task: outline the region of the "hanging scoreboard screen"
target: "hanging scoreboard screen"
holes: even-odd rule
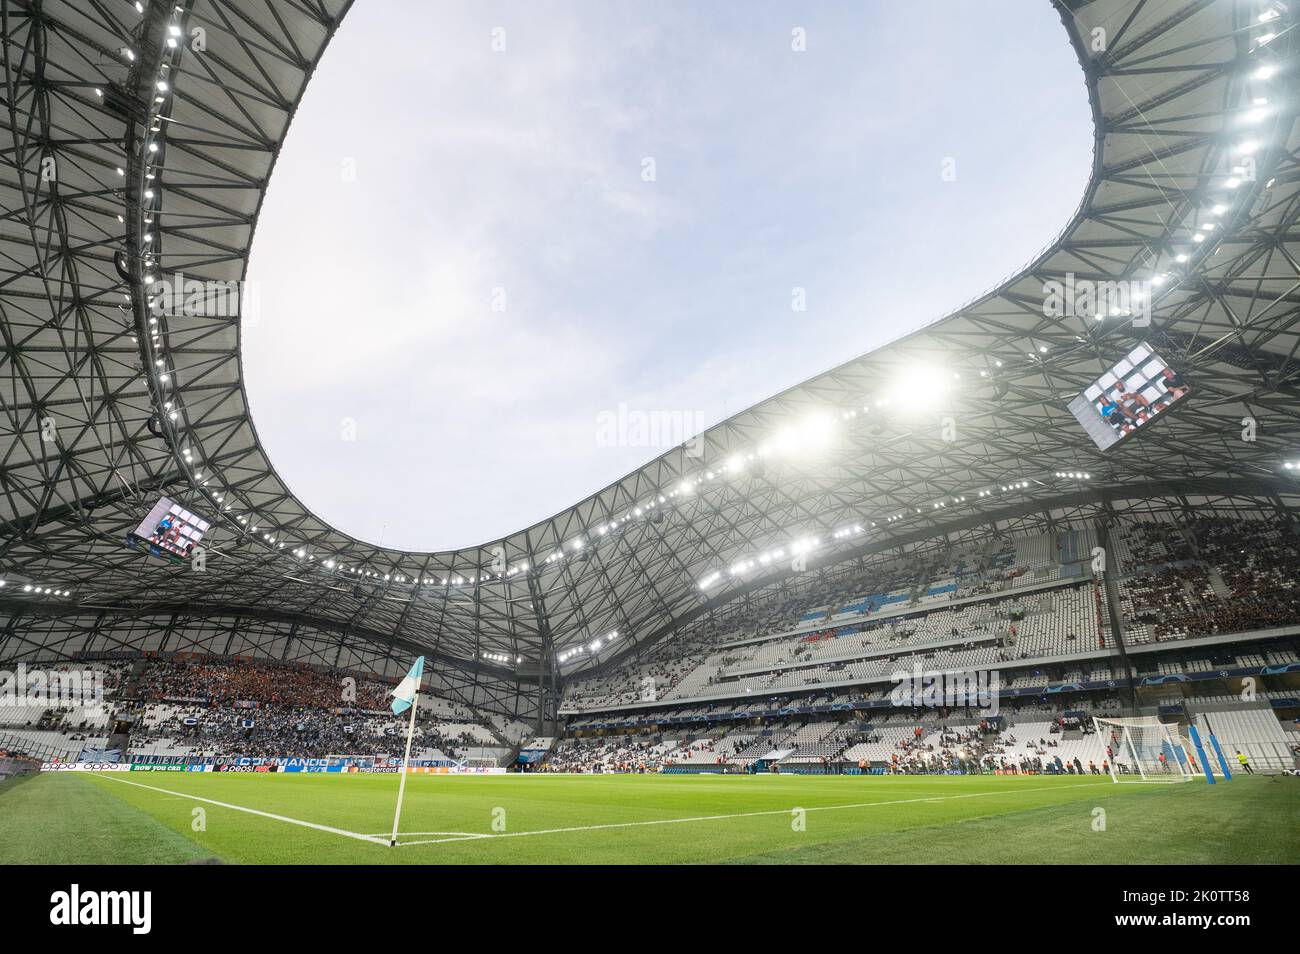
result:
[[[1180,374],[1173,369],[1144,341],[1109,369],[1069,403],[1068,408],[1099,448],[1108,451],[1148,427],[1151,423],[1185,400],[1190,393],[1190,387]]]
[[[176,503],[169,498],[163,496],[134,531],[128,535],[128,541],[131,545],[149,550],[154,555],[187,560],[212,526],[207,520]]]

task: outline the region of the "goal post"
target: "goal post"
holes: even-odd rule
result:
[[[1177,726],[1164,723],[1154,716],[1110,718],[1094,717],[1094,728],[1107,750],[1109,769],[1113,782],[1153,782],[1160,783],[1189,781],[1194,778],[1198,767],[1195,756],[1184,743]]]

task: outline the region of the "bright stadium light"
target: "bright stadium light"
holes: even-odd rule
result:
[[[922,410],[930,408],[941,402],[945,394],[952,385],[953,378],[950,372],[934,366],[925,364],[914,364],[900,370],[893,379],[890,386],[890,398],[901,407],[910,410]]]
[[[836,434],[836,424],[832,415],[827,413],[815,413],[809,415],[802,420],[798,435],[803,449],[815,450],[823,448],[830,444]]]

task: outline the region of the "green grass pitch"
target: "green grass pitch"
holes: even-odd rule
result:
[[[397,849],[387,846],[398,782],[396,775],[113,773],[28,776],[0,785],[0,863],[176,863],[216,858],[228,863],[403,864],[474,863],[1114,863],[1118,864],[1300,863],[1300,779],[1240,778],[1226,784],[1120,785],[1091,777],[667,776],[410,776]],[[196,809],[202,809],[203,830],[196,830]]]

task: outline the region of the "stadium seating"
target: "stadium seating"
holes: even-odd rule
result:
[[[577,682],[566,691],[565,711],[607,708],[649,700],[672,701],[790,690],[882,679],[919,661],[928,669],[1002,667],[1023,660],[1045,660],[1082,654],[1105,655],[1114,644],[1100,584],[1062,569],[1086,565],[1097,539],[1091,528],[1046,535],[1009,538],[980,554],[956,551],[924,570],[918,598],[907,600],[907,588],[853,597],[804,611],[787,600],[777,615],[760,605],[750,621],[701,627],[700,633],[656,647],[652,660],[632,669]],[[1129,572],[1119,585],[1127,639],[1136,646],[1220,632],[1230,618],[1253,624],[1300,623],[1300,592],[1278,572],[1262,576],[1269,593],[1289,594],[1281,601],[1245,591],[1241,564],[1256,560],[1225,544],[1233,539],[1264,549],[1285,566],[1300,566],[1300,548],[1263,521],[1206,520],[1183,529],[1166,521],[1119,526],[1112,532],[1118,563]],[[1172,559],[1185,561],[1195,556],[1206,565],[1182,565],[1176,577],[1152,575],[1148,570]],[[648,696],[641,691],[648,679],[660,690]],[[811,591],[808,599],[825,599],[825,587]],[[1037,592],[1015,595],[1032,584]],[[1238,607],[1229,615],[1225,600]],[[1242,603],[1253,608],[1243,616]]]
[[[972,547],[954,546],[936,556],[910,561],[890,575],[877,568],[804,588],[802,601],[791,595],[754,602],[744,613],[725,609],[653,648],[640,665],[570,683],[564,701],[571,731],[597,727],[604,713],[631,706],[622,718],[653,728],[658,710],[682,718],[709,719],[676,747],[674,767],[731,765],[739,768],[778,756],[784,765],[894,761],[905,750],[912,766],[959,757],[937,724],[926,724],[920,742],[901,751],[891,717],[871,719],[870,730],[829,717],[801,722],[769,717],[763,727],[726,725],[733,713],[765,709],[774,716],[789,703],[842,705],[886,697],[894,675],[918,666],[926,671],[997,669],[1003,686],[1023,691],[1061,684],[1101,684],[1124,678],[1110,658],[1116,648],[1105,592],[1090,563],[1100,539],[1093,527],[1068,527],[1054,534],[1014,536]],[[1300,595],[1291,578],[1300,561],[1296,539],[1267,521],[1212,516],[1179,523],[1166,518],[1115,524],[1108,535],[1127,643],[1134,648],[1174,643],[1242,626],[1241,637],[1270,626],[1300,624]],[[1049,755],[1101,766],[1106,748],[1089,732],[1043,745],[1045,730],[1066,706],[1017,700],[1012,728],[985,745],[999,769],[1004,758],[1015,771]],[[1257,653],[1209,652],[1134,657],[1140,674],[1173,677],[1234,667],[1277,666],[1298,661],[1294,645]],[[1278,760],[1290,751],[1274,714],[1261,710],[1272,731],[1265,737],[1231,725],[1255,758]],[[629,752],[626,744],[588,750],[594,764],[613,765]],[[1084,707],[1098,713],[1118,710],[1114,694],[1093,693]],[[1182,705],[1177,692],[1159,701]],[[653,679],[656,692],[641,691]]]
[[[1099,684],[1120,678],[1101,590],[1088,563],[1098,538],[1091,528],[1071,528],[1049,535],[1010,536],[975,546],[956,546],[892,569],[865,569],[754,605],[744,614],[728,609],[655,646],[639,663],[568,683],[562,703],[567,737],[537,736],[529,723],[431,695],[422,697],[413,752],[419,758],[504,760],[516,746],[547,753],[542,770],[737,770],[774,761],[790,769],[873,763],[904,771],[929,771],[979,758],[984,770],[1028,770],[1046,757],[1100,763],[1096,738],[1061,736],[1049,730],[1069,702],[1020,698],[996,733],[975,735],[960,711],[945,720],[911,710],[871,710],[866,719],[833,712],[795,718],[781,711],[792,704],[829,709],[887,701],[899,673],[998,670],[1003,688],[1036,691],[1052,685]],[[0,732],[61,759],[90,744],[102,744],[111,718],[134,721],[129,753],[134,756],[392,754],[401,750],[406,725],[386,707],[390,683],[344,673],[237,660],[179,658],[93,663],[107,686],[106,706],[0,704]],[[1109,533],[1127,639],[1132,647],[1170,644],[1221,631],[1235,621],[1258,626],[1300,622],[1300,600],[1289,573],[1300,564],[1295,540],[1262,521],[1205,518],[1178,524],[1166,519],[1115,525]],[[1228,695],[1182,695],[1176,688],[1157,699],[1221,721],[1220,738],[1270,767],[1288,759],[1292,740],[1265,701],[1246,711]],[[1142,675],[1174,678],[1232,667],[1280,666],[1297,661],[1294,645],[1281,644],[1252,653],[1226,648],[1135,659]],[[575,738],[602,725],[606,714],[626,709],[624,720],[643,727],[628,734]],[[1112,710],[1118,700],[1094,692],[1083,706],[1094,713]],[[689,729],[658,726],[659,712],[694,721]],[[340,697],[344,684],[355,687],[355,696]]]
[[[1244,707],[1224,705],[1220,707],[1198,709],[1196,720],[1199,731],[1208,737],[1212,729],[1222,748],[1231,769],[1237,770],[1236,752],[1245,754],[1253,767],[1261,769],[1291,768],[1294,763],[1293,747],[1298,741],[1294,734],[1288,735],[1272,710],[1264,706],[1250,705]]]

